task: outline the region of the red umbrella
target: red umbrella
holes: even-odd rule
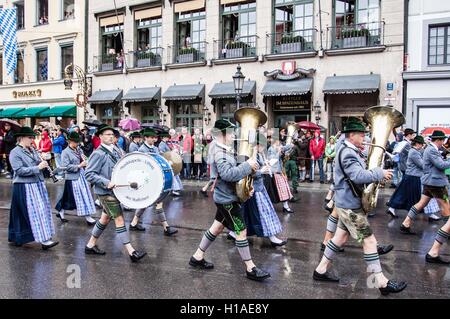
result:
[[[308,121],[300,121],[302,122],[298,122],[298,126],[299,125],[301,129],[310,130],[318,130],[322,129],[318,125]]]
[[[425,128],[421,133],[421,135],[432,135],[434,131],[439,130],[444,132],[444,134],[449,135],[450,135],[450,128],[442,127],[427,127],[429,128]]]
[[[13,131],[17,131],[18,130],[22,127],[18,122],[8,119],[0,119],[0,127],[3,131],[4,129],[5,124],[10,124]]]

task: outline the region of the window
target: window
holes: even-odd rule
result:
[[[17,18],[17,30],[20,30],[25,28],[25,10],[24,1],[19,1],[21,2],[17,2],[14,4],[16,8]]]
[[[203,105],[192,102],[182,101],[184,102],[176,102],[175,107],[175,123],[177,128],[184,126],[188,128],[189,132],[191,132],[196,128],[203,128]]]
[[[16,69],[14,73],[14,83],[18,84],[20,83],[24,83],[24,68],[23,53],[18,52],[17,55],[17,65]]]
[[[3,83],[3,55],[4,54],[0,53],[0,85],[4,84]]]
[[[37,58],[37,81],[44,81],[48,80],[48,60],[47,49],[36,50]]]
[[[122,43],[124,26],[122,22],[118,24],[110,24],[102,27],[102,50],[101,55],[99,59],[100,63],[100,71],[109,71],[123,68],[125,61],[125,55],[123,51]],[[116,20],[116,17],[111,18]]]
[[[137,30],[138,38],[138,42],[137,51],[142,50],[160,48],[162,44],[162,18],[154,18],[150,19],[137,20],[137,24],[138,32]]]
[[[72,0],[62,0],[62,20],[74,19],[75,8],[74,3],[76,1]]]
[[[433,65],[450,64],[450,25],[442,25],[438,26],[430,26],[429,29],[428,59],[428,64]]]
[[[101,118],[102,122],[110,126],[114,127],[118,127],[119,122],[120,118],[120,111],[118,105],[112,106],[107,105],[109,106],[104,106],[101,111]]]
[[[182,63],[189,62],[196,62],[204,59],[204,55],[206,50],[206,26],[205,11],[199,11],[195,12],[183,12],[178,14],[177,21],[177,47],[176,62]]]
[[[69,65],[73,63],[73,45],[67,45],[69,46],[65,46],[61,47],[61,67],[62,73],[61,78],[64,79],[65,75],[65,68]]]
[[[39,25],[43,25],[48,24],[48,0],[38,0],[37,3],[37,24]]]
[[[153,102],[154,103],[143,103],[141,108],[142,114],[142,123],[155,124],[159,123],[160,119],[159,113],[158,112],[158,108],[157,104]]]

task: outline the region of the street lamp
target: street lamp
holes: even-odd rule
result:
[[[78,66],[71,63],[65,67],[64,72],[65,77],[64,82],[65,90],[72,90],[73,85],[73,81],[72,79],[74,71],[78,80],[78,92],[76,96],[75,101],[77,106],[83,108],[85,115],[86,120],[88,112],[86,107],[87,105],[88,98],[91,94],[91,90],[92,86],[91,82],[91,78],[87,78],[86,73]]]
[[[238,110],[240,108],[241,94],[242,93],[244,84],[245,76],[242,74],[240,65],[238,65],[236,74],[233,77],[234,87],[236,95],[237,107]]]
[[[321,106],[318,101],[317,101],[315,105],[314,104],[314,109],[316,124],[320,124],[319,123],[321,119]]]

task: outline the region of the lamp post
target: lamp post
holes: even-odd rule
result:
[[[237,71],[233,77],[234,87],[236,95],[237,107],[238,110],[240,108],[241,94],[243,90],[244,83],[245,77],[242,73],[241,71],[241,67],[239,64],[237,67]]]
[[[85,72],[78,66],[71,63],[65,67],[64,72],[65,79],[64,80],[64,85],[66,90],[72,90],[73,82],[72,78],[74,71],[78,80],[78,92],[75,99],[76,106],[83,108],[85,120],[88,114],[87,108],[87,104],[88,98],[91,94],[92,85],[91,78],[87,77]]]
[[[321,119],[321,106],[318,101],[317,101],[315,105],[314,104],[314,109],[316,124],[320,124],[319,123]]]

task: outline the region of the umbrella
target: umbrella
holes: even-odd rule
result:
[[[19,130],[21,126],[18,122],[8,119],[0,119],[0,127],[3,131],[6,123],[10,124],[13,131],[15,131]]]
[[[302,122],[298,122],[298,126],[299,125],[301,129],[310,130],[318,130],[322,129],[318,125],[308,121],[300,121]]]
[[[97,120],[88,120],[81,122],[86,125],[91,126],[97,127],[103,124],[101,121]]]
[[[129,131],[136,130],[140,128],[141,124],[137,119],[131,118],[127,118],[125,119],[124,119],[119,122],[119,126],[123,129]]]
[[[444,127],[427,127],[429,128],[425,128],[421,133],[421,135],[432,135],[434,131],[439,130],[443,131],[445,135],[450,135],[450,128]]]

